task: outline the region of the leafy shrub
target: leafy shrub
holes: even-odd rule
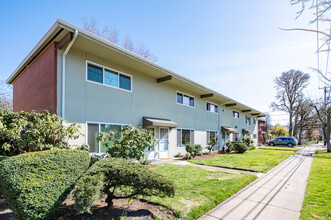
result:
[[[52,115],[47,112],[43,113],[37,113],[33,112],[29,113],[23,111],[18,113],[7,111],[0,111],[0,155],[15,155],[27,152],[46,150],[57,148],[68,148],[68,140],[74,137],[79,132],[77,124],[74,123],[69,126],[62,123],[64,120],[60,117],[54,114]]]
[[[209,153],[210,155],[210,153],[214,147],[215,146],[217,145],[217,139],[216,141],[215,137],[212,137],[208,143],[207,150],[208,148]]]
[[[248,149],[251,150],[255,150],[257,148],[254,146],[252,146]]]
[[[179,158],[177,157],[181,157],[184,156],[180,153],[182,152],[179,152],[173,157]]]
[[[234,142],[233,145],[234,151],[237,153],[245,153],[243,152],[247,151],[247,145],[245,143],[241,142]]]
[[[75,187],[73,194],[73,198],[75,202],[74,207],[78,213],[91,213],[91,208],[97,198],[100,198],[102,192],[106,193],[107,197],[106,201],[109,207],[113,204],[112,200],[119,198],[130,198],[138,195],[149,196],[153,195],[162,197],[169,196],[174,196],[176,188],[175,184],[171,181],[145,167],[143,165],[119,158],[106,158],[97,162],[91,167],[87,171],[79,180]]]
[[[226,150],[227,153],[231,153],[234,149],[233,148],[233,143],[229,141],[227,141],[226,144],[227,149]]]
[[[195,157],[196,156],[200,156],[201,154],[202,149],[201,145],[197,144],[195,145],[186,145],[185,148],[186,152],[190,155],[189,156],[190,159]]]
[[[243,141],[247,146],[248,147],[252,146],[253,142],[252,138],[250,137],[243,137],[242,139],[242,143]]]
[[[0,162],[1,167],[0,172],[0,191],[3,195],[6,202],[17,218],[22,219],[43,219],[52,214],[65,199],[72,188],[74,183],[87,169],[90,161],[88,152],[73,150],[58,150],[53,150],[29,153],[16,156],[10,157]]]
[[[98,141],[102,141],[107,148],[107,153],[109,153],[111,157],[125,158],[125,159],[129,158],[134,159],[140,161],[144,158],[145,154],[145,149],[151,150],[155,143],[155,138],[153,135],[152,131],[148,131],[144,129],[140,128],[135,128],[130,125],[124,126],[121,130],[121,134],[117,134],[116,130],[112,130],[106,133],[101,132],[97,138]]]

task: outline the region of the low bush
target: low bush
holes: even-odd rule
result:
[[[243,137],[242,140],[242,142],[246,144],[248,146],[246,147],[251,147],[253,143],[253,141],[251,137]]]
[[[179,158],[177,157],[181,157],[184,156],[180,153],[182,152],[179,152],[173,157]]]
[[[202,151],[202,149],[201,145],[197,144],[195,145],[187,145],[186,144],[185,149],[188,155],[189,159],[191,159],[195,157],[196,156],[200,156]]]
[[[112,200],[119,198],[130,198],[139,195],[148,196],[152,196],[152,195],[161,197],[170,196],[174,196],[176,188],[175,184],[172,181],[168,180],[161,175],[152,171],[143,165],[119,158],[106,158],[99,161],[92,165],[88,170],[79,180],[75,187],[73,194],[73,198],[75,202],[74,207],[78,213],[91,213],[91,208],[93,205],[95,200],[99,198],[102,192],[108,195],[106,201],[109,207],[113,204]]]
[[[209,151],[209,155],[212,150],[213,150],[214,146],[218,145],[217,144],[217,139],[216,141],[215,137],[213,137],[209,140],[211,141],[208,141],[207,150]]]
[[[229,141],[227,141],[226,144],[227,149],[226,150],[227,153],[231,153],[234,149],[233,148],[233,143]]]
[[[14,112],[3,110],[0,113],[0,155],[8,155],[10,156],[28,152],[47,150],[58,148],[64,149],[65,148],[69,148],[68,140],[71,139],[80,134],[77,124],[65,125],[62,118],[54,114],[52,115],[47,112],[43,113],[27,112]]]
[[[243,153],[247,151],[247,149],[248,149],[246,144],[242,142],[234,142],[233,145],[234,151],[237,153]]]
[[[0,191],[9,207],[18,219],[43,219],[53,213],[66,198],[72,188],[75,181],[85,172],[88,167],[90,162],[89,153],[75,150],[51,150],[45,151],[29,153],[16,156],[8,157],[0,162],[1,167],[0,172]]]
[[[252,146],[248,149],[251,150],[255,150],[257,148],[254,146]]]

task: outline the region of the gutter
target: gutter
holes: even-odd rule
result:
[[[76,39],[78,35],[78,30],[75,30],[75,32],[74,36],[72,40],[67,47],[64,52],[62,58],[62,103],[61,108],[62,106],[61,115],[64,120],[65,114],[65,60],[66,56],[71,48]]]

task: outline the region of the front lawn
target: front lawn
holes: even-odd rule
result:
[[[288,151],[292,151],[296,152],[301,150],[300,148],[288,147],[280,147],[271,146],[267,147],[261,147],[258,149],[269,150],[275,150]]]
[[[205,159],[190,160],[191,163],[212,166],[230,168],[244,170],[260,172],[266,172],[286,159],[296,153],[293,151],[269,150],[263,150],[259,149],[257,150],[251,150],[247,151],[243,154],[225,154],[214,157],[215,158],[205,160]]]
[[[331,165],[331,153],[327,153],[326,150],[316,150],[311,169],[305,194],[305,197],[301,214],[300,219],[331,219]]]
[[[231,196],[245,186],[257,178],[256,176],[247,174],[216,171],[212,171],[196,167],[177,165],[166,165],[160,165],[151,169],[163,175],[167,178],[174,181],[177,185],[177,189],[175,197],[171,198],[145,197],[146,200],[155,203],[161,204],[173,210],[177,217],[181,217],[187,219],[196,219],[206,213],[217,205]]]

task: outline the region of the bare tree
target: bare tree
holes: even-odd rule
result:
[[[297,17],[299,17],[303,12],[306,8],[307,4],[310,3],[310,9],[314,9],[316,12],[317,14],[316,18],[311,22],[313,23],[317,21],[317,19],[320,20],[330,21],[329,16],[328,18],[328,13],[331,8],[331,0],[318,0],[320,1],[312,0],[290,0],[290,3],[293,5],[301,4],[301,11],[300,9],[297,13]]]
[[[284,111],[289,113],[289,136],[293,136],[293,119],[296,108],[296,105],[298,100],[302,94],[302,90],[307,86],[310,78],[309,74],[303,72],[299,70],[295,70],[291,69],[291,70],[282,73],[281,76],[274,78],[275,85],[276,91],[277,89],[276,101],[271,104],[274,110],[279,110]]]
[[[327,147],[327,151],[330,152],[331,152],[330,134],[331,130],[330,127],[330,123],[331,105],[330,100],[319,100],[315,102],[314,103],[313,101],[311,105],[314,107],[315,113],[322,126],[323,136],[324,134],[325,141],[324,145],[328,146]]]
[[[119,45],[120,39],[120,35],[116,28],[112,28],[107,26],[103,28],[103,31],[100,31],[97,24],[96,20],[94,18],[88,19],[87,18],[83,16],[82,18],[83,26],[84,29],[111,42],[115,44]],[[123,41],[122,46],[124,48],[132,52],[137,54],[146,59],[150,60],[154,62],[157,62],[158,58],[154,55],[152,53],[144,44],[143,42],[136,46],[128,35],[126,35]]]
[[[296,119],[297,123],[296,125],[299,132],[297,136],[298,138],[298,144],[301,145],[303,130],[306,129],[318,128],[319,127],[317,123],[315,115],[314,116],[312,106],[310,100],[302,96],[298,101],[297,103],[297,107],[295,115],[296,115]]]
[[[12,110],[13,106],[12,89],[12,87],[10,85],[6,84],[5,80],[0,79],[0,110]]]

